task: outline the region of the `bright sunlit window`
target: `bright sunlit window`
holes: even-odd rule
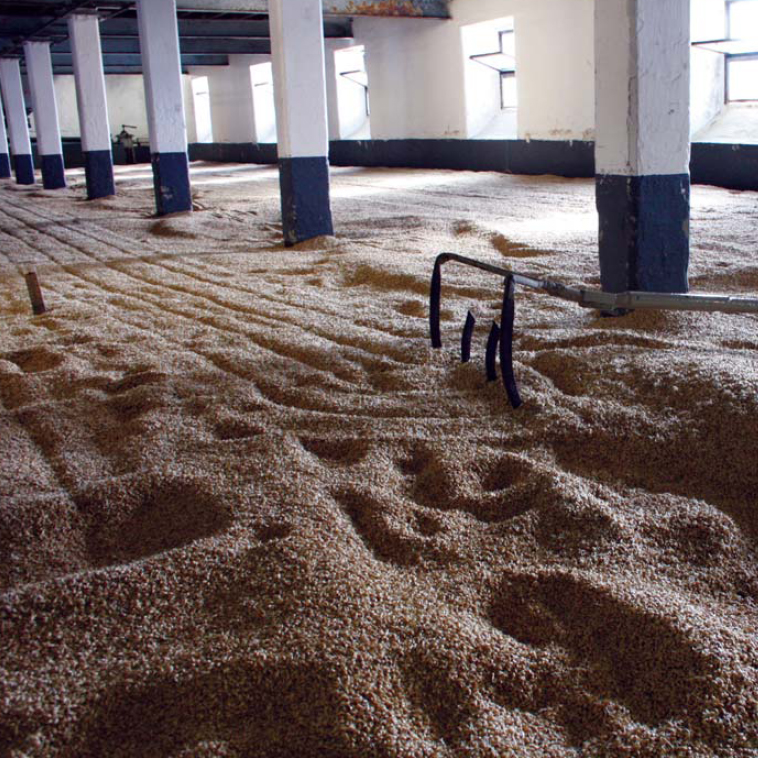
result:
[[[503,29],[498,32],[499,44],[499,51],[490,53],[482,53],[471,55],[469,58],[500,73],[500,93],[501,109],[507,109],[516,108],[518,103],[517,99],[515,43],[515,32],[511,21],[510,28]]]
[[[751,39],[758,40],[758,0],[727,0],[728,24],[728,35],[730,39]]]
[[[733,58],[728,61],[728,71],[727,78],[728,100],[733,101],[749,101],[758,100],[758,56],[742,58]]]

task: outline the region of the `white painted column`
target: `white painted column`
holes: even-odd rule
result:
[[[287,246],[317,236],[333,234],[329,194],[328,136],[322,4],[321,0],[270,0],[269,6],[277,127],[284,240]]]
[[[0,178],[11,178],[11,169],[9,148],[5,123],[5,116],[1,96],[0,98]]]
[[[26,41],[23,45],[35,123],[37,150],[42,170],[43,186],[47,189],[58,189],[66,187],[62,147],[49,41]]]
[[[187,137],[184,110],[180,52],[175,0],[137,0],[137,11],[146,100],[157,211],[158,215],[191,210],[192,206],[187,148]]]
[[[596,149],[597,203],[600,219],[600,262],[603,287],[610,291],[635,290],[686,292],[689,254],[689,196],[690,0],[603,0],[595,4],[596,94]]]
[[[105,81],[100,40],[99,21],[96,13],[79,14],[69,17],[68,28],[72,51],[78,110],[88,198],[93,199],[115,195],[110,129],[108,117]]]
[[[0,58],[0,84],[7,117],[11,151],[13,158],[13,166],[18,184],[34,184],[35,180],[31,144],[20,72],[19,60],[15,58]]]

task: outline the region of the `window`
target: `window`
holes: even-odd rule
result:
[[[193,77],[191,81],[196,129],[196,141],[199,143],[213,143],[213,137],[209,85],[208,77]]]
[[[515,35],[514,28],[499,31],[498,37],[499,41],[499,50],[495,52],[471,55],[470,59],[496,71],[500,74],[500,109],[517,108],[517,101],[515,43]]]
[[[746,39],[758,42],[758,0],[727,0],[727,16],[728,38],[733,40],[738,39]]]
[[[335,64],[339,76],[358,87],[363,99],[363,112],[365,116],[370,116],[370,109],[368,77],[365,64],[365,49],[362,45],[352,48],[335,51]]]
[[[337,97],[337,116],[339,139],[370,139],[370,115],[369,82],[366,66],[364,46],[359,45],[334,51]]]
[[[277,133],[272,64],[268,62],[250,65],[250,72],[251,83],[253,90],[253,97],[256,143],[277,143]]]
[[[758,101],[758,0],[706,0],[701,0],[693,16],[693,39],[697,40],[694,44],[699,47],[723,54],[725,61],[725,101]]]
[[[516,29],[514,16],[505,16],[460,27],[461,54],[463,59],[466,124],[466,137],[478,139],[516,139],[518,135],[518,100],[516,66]]]
[[[727,98],[729,102],[740,101],[758,101],[758,55],[753,56],[739,56],[727,58]]]

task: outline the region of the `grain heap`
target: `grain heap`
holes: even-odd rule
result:
[[[193,166],[194,216],[154,220],[146,167],[120,168],[118,197],[84,203],[81,174],[70,171],[71,189],[56,193],[0,185],[0,756],[345,756],[751,756],[758,752],[757,459],[758,319],[749,316],[637,313],[611,320],[529,292],[518,296],[516,368],[526,406],[511,412],[500,386],[486,384],[482,363],[489,318],[498,313],[499,293],[491,278],[462,268],[446,270],[443,330],[451,345],[470,306],[479,317],[472,363],[459,366],[454,350],[432,351],[427,344],[426,295],[434,255],[447,249],[570,283],[597,284],[592,183],[468,173],[336,169],[332,188],[337,237],[281,249],[276,172],[269,167]],[[693,290],[755,293],[758,289],[758,196],[697,186],[693,191]],[[36,266],[50,311],[31,318],[21,272]]]

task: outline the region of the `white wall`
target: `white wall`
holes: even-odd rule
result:
[[[188,145],[197,141],[197,122],[196,124],[192,81],[192,77],[188,75],[183,75],[182,78],[184,89],[185,120],[187,131],[187,139]]]
[[[366,46],[372,113],[372,136],[376,139],[403,138],[464,138],[472,136],[481,125],[481,120],[469,116],[466,105],[466,81],[461,27],[513,15],[517,37],[517,73],[519,85],[518,136],[525,139],[592,139],[594,132],[594,0],[451,0],[452,21],[356,18],[354,22],[355,40]]]
[[[519,89],[519,137],[523,139],[569,140],[594,138],[594,0],[540,0],[536,2],[522,0],[514,13],[517,38],[517,66]]]
[[[194,115],[194,127],[191,131],[188,127],[188,142],[209,143],[214,143],[209,83],[208,77],[194,76],[189,78],[191,85],[189,93],[185,93],[185,108],[188,114]]]
[[[136,127],[128,129],[136,138],[147,144],[148,139],[148,127],[144,93],[143,80],[141,75],[108,75],[106,79],[106,91],[111,138],[120,132],[124,123]],[[80,137],[79,120],[77,110],[75,84],[73,75],[62,75],[54,78],[62,137]]]
[[[724,55],[701,48],[693,47],[691,51],[691,84],[690,88],[691,96],[690,112],[691,124],[691,135],[695,135],[715,120],[722,112],[724,108],[725,92],[725,59]]]
[[[258,141],[256,132],[253,94],[249,66],[270,60],[270,56],[256,55],[230,55],[228,66],[214,67],[193,67],[189,69],[190,77],[208,77],[210,97],[212,128],[215,143],[249,143]]]
[[[270,61],[255,64],[251,66],[249,72],[249,77],[253,91],[254,112],[257,143],[277,143],[277,129],[273,79],[273,67]]]
[[[365,47],[371,106],[371,131],[374,139],[431,138],[449,137],[462,138],[466,137],[466,123],[463,75],[459,25],[448,21],[420,19],[359,17],[354,20],[354,39]]]

